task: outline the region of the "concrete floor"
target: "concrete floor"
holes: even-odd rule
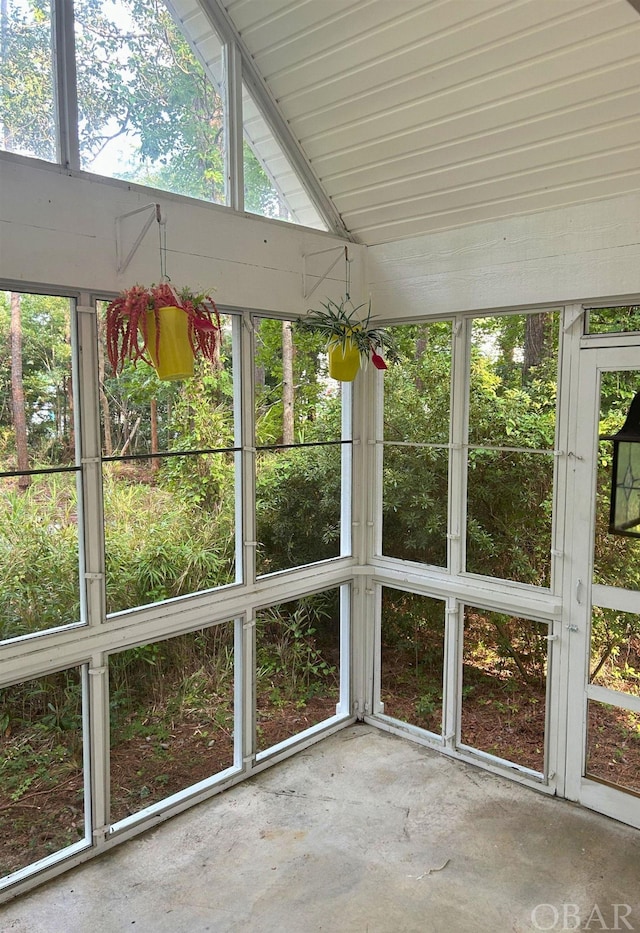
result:
[[[223,794],[0,908],[1,933],[215,933],[316,933],[508,933],[531,930],[640,930],[640,832],[573,805],[544,796],[365,725],[352,726]]]

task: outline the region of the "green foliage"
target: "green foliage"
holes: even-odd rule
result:
[[[256,513],[258,548],[258,573],[267,573],[334,557],[339,554],[340,536],[341,445],[323,447],[303,447],[264,453],[259,458],[256,486]]]
[[[443,566],[446,562],[446,543],[448,500],[448,451],[439,447],[386,446],[384,450],[383,473],[383,530],[384,552],[390,556]],[[396,340],[402,357],[384,375],[384,440],[445,445],[449,440],[450,383],[451,363],[451,323],[401,326],[397,330]]]
[[[195,632],[127,650],[111,655],[109,665],[112,742],[126,742],[138,736],[158,743],[167,742],[174,722],[192,721],[202,726],[207,725],[209,732],[225,727],[232,718],[234,633],[232,624],[227,623]],[[159,744],[158,753],[163,751]]]
[[[293,384],[295,388],[294,413],[294,434],[297,440],[312,440],[327,436],[327,428],[330,422],[337,432],[333,436],[340,437],[340,422],[335,422],[335,402],[327,393],[326,366],[321,365],[325,342],[318,333],[292,328],[293,350]],[[256,421],[256,443],[262,445],[282,443],[283,429],[283,325],[290,322],[259,317],[255,323],[255,362],[256,378],[255,399]]]
[[[636,332],[640,331],[640,306],[635,305],[590,309],[588,316],[588,334]]]
[[[384,553],[393,557],[441,566],[446,565],[446,544],[448,501],[448,457],[446,451],[426,448],[388,447],[384,453],[383,489],[384,493],[383,520]]]
[[[28,681],[0,690],[0,725],[2,733],[7,736],[13,733],[19,734],[26,729],[31,732],[52,734],[55,741],[60,742],[67,733],[76,733],[75,737],[68,738],[76,748],[81,736],[82,717],[81,704],[81,689],[78,670],[71,669]]]
[[[593,606],[592,616],[590,681],[612,689],[640,696],[640,621],[636,615]]]
[[[55,123],[54,83],[52,53],[51,5],[45,0],[39,0],[26,4],[9,0],[2,8],[0,24],[0,62],[2,70],[2,81],[0,85],[0,132],[3,146],[14,151],[50,160],[55,160],[57,149]]]
[[[332,663],[330,645],[335,645],[337,633],[337,606],[334,594],[320,594],[312,597],[300,599],[293,603],[278,605],[259,613],[256,624],[258,692],[268,691],[272,702],[276,705],[293,701],[305,703],[315,695],[322,695],[337,685],[337,667]]]
[[[29,451],[32,461],[45,465],[70,462],[74,454],[71,382],[70,303],[68,299],[45,296],[22,294],[20,298],[22,333],[23,386],[24,390]],[[6,434],[5,456],[14,458],[14,447],[11,403],[10,330],[11,317],[9,292],[0,292],[0,427]]]
[[[520,453],[469,451],[467,542],[467,571],[548,587],[550,580],[550,561],[553,477],[553,458]]]
[[[78,574],[77,507],[74,479],[55,475],[34,477],[31,487],[22,493],[8,483],[0,492],[0,633],[0,640],[79,621],[80,612]]]
[[[176,193],[226,204],[225,135],[224,102],[161,0],[75,0],[74,7],[80,150],[82,167]],[[3,79],[0,89],[0,128],[4,148],[52,160],[57,156],[50,5],[44,0],[23,4],[9,1],[1,25],[0,39]],[[273,217],[288,216],[271,182],[247,145],[246,164],[248,208]]]
[[[262,216],[285,220],[292,220],[289,209],[282,199],[245,139],[243,144],[244,172],[244,209],[249,212],[256,213]]]
[[[129,154],[129,167],[120,164],[112,174],[168,190],[221,203],[225,202],[223,102],[207,78],[165,6],[157,0],[129,0],[119,5],[123,12],[100,0],[83,0],[75,4],[80,137],[83,166],[89,168],[111,139],[122,135]]]
[[[601,440],[598,451],[598,468],[596,494],[596,523],[594,565],[594,583],[636,589],[640,589],[640,541],[637,539],[608,534],[613,443]],[[615,371],[601,373],[601,405],[599,431],[600,436],[609,436],[616,433],[622,427],[632,400],[639,388],[637,371]],[[600,624],[600,616],[595,614],[593,624],[595,628]]]
[[[437,733],[441,733],[444,655],[444,603],[440,600],[384,587],[382,601],[381,656],[381,696],[386,714],[407,721]]]
[[[222,366],[214,368],[200,361],[197,377],[185,382],[172,407],[170,429],[173,436],[172,451],[234,448],[233,391],[231,373]],[[234,502],[235,468],[232,454],[204,454],[191,457],[168,457],[163,463],[160,477],[164,484],[182,500],[218,516],[221,524],[231,533]]]
[[[12,841],[11,847],[5,846],[0,861],[0,874],[8,874],[41,857],[77,841],[84,834],[82,774],[83,767],[81,695],[79,669],[72,669],[21,683],[0,690],[0,726],[2,750],[0,761],[0,798],[4,801],[0,815],[0,832]]]
[[[337,442],[335,446],[309,446],[258,453],[256,484],[256,513],[258,548],[258,573],[267,573],[337,556],[339,552],[340,530],[341,445]],[[324,340],[312,332],[301,332],[296,329],[294,333],[294,421],[295,441],[302,444],[339,440],[341,436],[341,401],[339,396],[330,394],[319,363]],[[282,443],[283,423],[283,366],[282,361],[283,321],[262,318],[256,328],[256,432],[258,445]]]
[[[534,621],[510,616],[500,613],[476,610],[468,607],[465,616],[465,638],[464,661],[473,674],[465,678],[466,682],[477,683],[487,678],[515,691],[527,684],[544,688],[547,668],[547,656],[546,627]]]
[[[539,585],[548,585],[555,426],[558,315],[551,313],[544,315],[513,315],[475,320],[473,327],[469,413],[467,571]],[[384,454],[384,552],[388,555],[441,565],[445,565],[448,504],[448,451],[440,446],[449,443],[451,351],[451,323],[401,326],[397,338],[403,357],[385,376],[384,439],[430,445],[426,447],[386,447]],[[550,451],[549,456],[492,449],[500,446]]]
[[[107,606],[110,612],[154,602],[216,586],[234,579],[233,561],[234,553],[232,518],[226,513],[216,516],[186,500],[173,495],[167,490],[139,483],[130,485],[117,480],[112,471],[106,473],[104,481]]]

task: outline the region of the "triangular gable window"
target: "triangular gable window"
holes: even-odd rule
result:
[[[278,141],[260,106],[243,81],[240,95],[227,94],[226,45],[197,0],[73,0],[73,31],[63,23],[57,35],[48,0],[29,5],[23,0],[5,0],[0,15],[0,149],[59,162],[63,165],[263,215],[325,230],[329,227],[321,216],[300,177],[301,159],[287,157],[286,142]],[[227,100],[240,98],[236,113],[227,113]],[[224,29],[229,49],[241,40]],[[58,60],[53,62],[52,48],[58,49]],[[70,17],[71,5],[60,9]],[[62,95],[56,100],[55,87]]]
[[[318,213],[297,176],[282,148],[278,143],[244,84],[243,85],[242,101],[243,109],[243,134],[244,140],[243,153],[245,210],[262,215],[290,221],[314,228],[326,230],[327,226]]]

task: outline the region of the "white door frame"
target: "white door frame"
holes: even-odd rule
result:
[[[636,346],[630,346],[628,337],[592,340],[583,337],[580,352],[575,418],[575,450],[570,451],[571,472],[568,505],[573,513],[573,534],[570,585],[567,600],[569,607],[566,624],[569,663],[568,680],[566,796],[588,807],[640,828],[640,797],[584,776],[585,771],[588,699],[620,705],[640,713],[640,698],[615,693],[589,682],[591,607],[595,605],[640,614],[640,591],[593,584],[593,562],[601,372],[638,370],[638,386],[640,390],[640,337]]]

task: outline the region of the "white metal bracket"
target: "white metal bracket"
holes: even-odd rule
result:
[[[151,203],[118,216],[116,219],[116,242],[117,270],[118,274],[123,273],[127,268],[145,236],[148,231],[155,220],[160,225],[166,225],[166,219],[162,217],[160,204],[156,203]],[[124,250],[122,222],[126,219],[146,211],[151,211],[142,228],[129,250],[125,258],[122,258]]]
[[[309,298],[327,277],[343,256],[345,263],[345,281],[348,282],[349,258],[347,245],[309,253],[303,255],[303,292],[305,300]],[[321,255],[327,253],[337,253],[326,269],[321,275],[317,276],[317,282],[308,290],[307,278],[309,274],[307,270],[307,260],[311,257]]]

